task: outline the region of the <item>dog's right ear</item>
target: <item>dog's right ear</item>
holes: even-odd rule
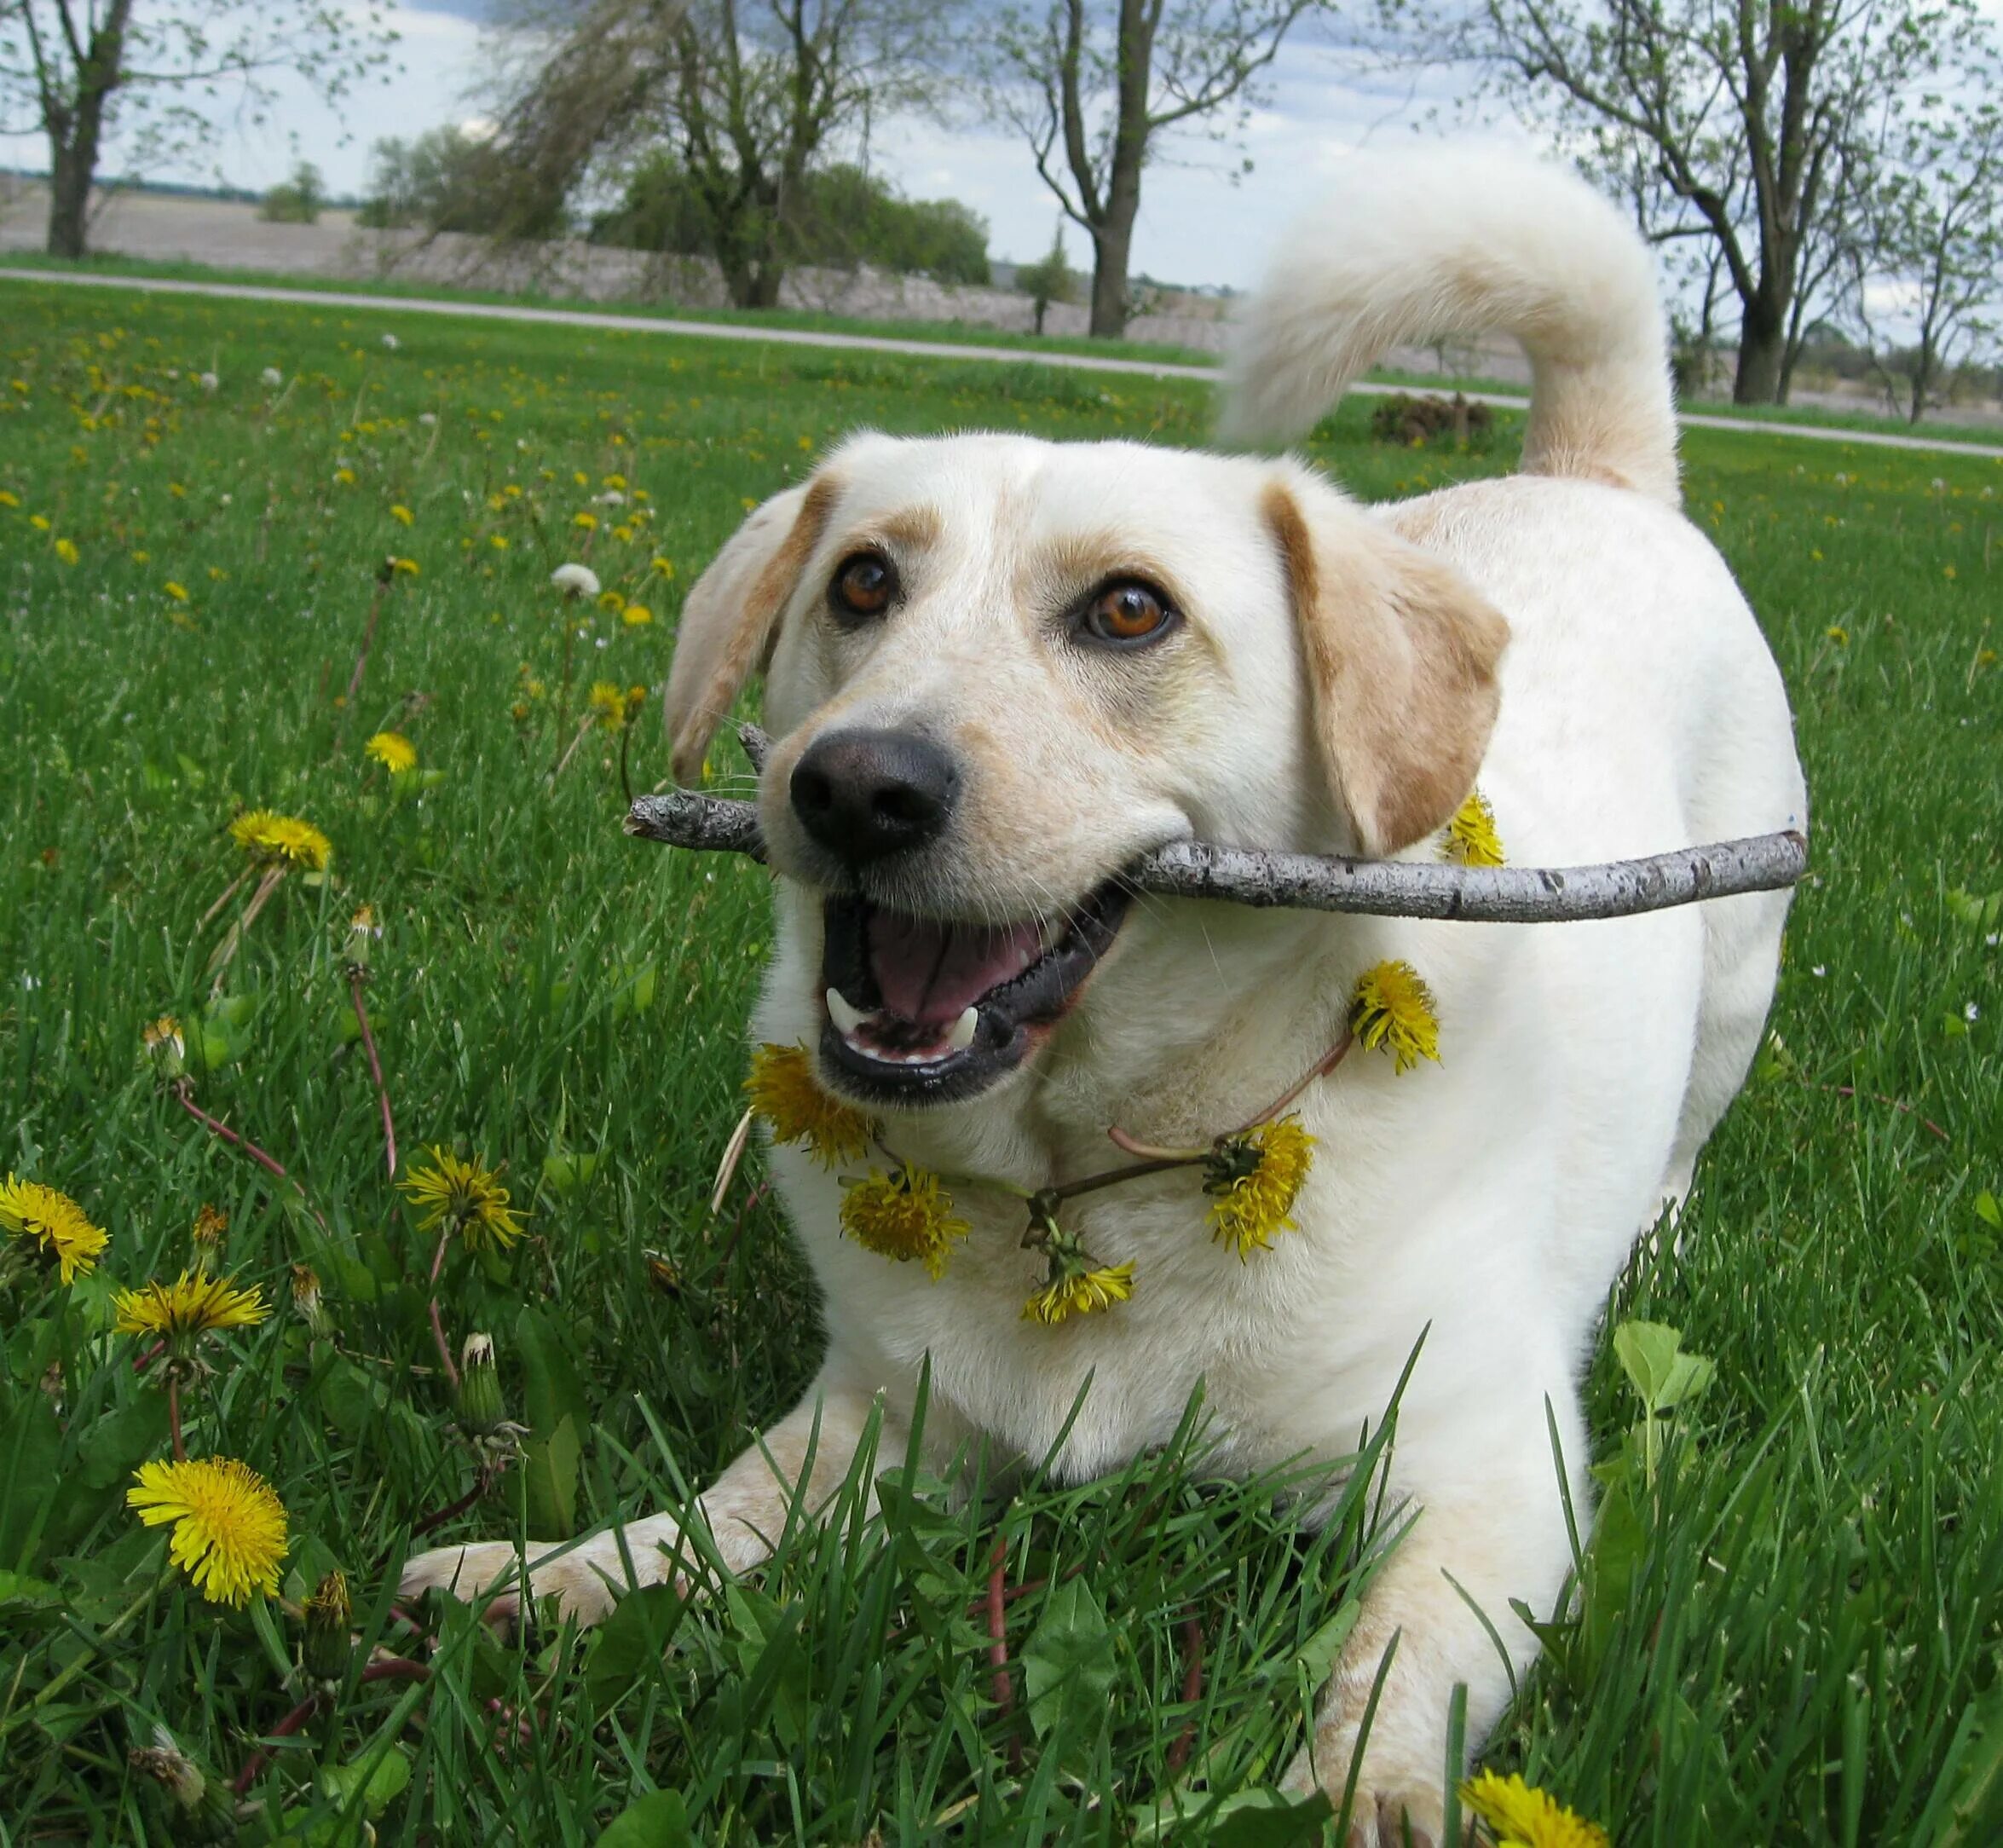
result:
[[[768,664],[780,617],[823,529],[839,489],[824,472],[808,483],[777,494],[754,510],[692,586],[684,602],[664,699],[673,776],[684,786],[698,783],[707,747],[751,672]]]

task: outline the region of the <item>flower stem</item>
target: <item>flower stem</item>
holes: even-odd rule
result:
[[[370,1025],[362,993],[363,979],[361,971],[350,971],[349,984],[352,1002],[380,1107],[385,1140],[387,1166],[390,1175],[394,1178],[398,1164],[397,1147],[390,1102]]]
[[[997,1710],[1009,1728],[1009,1755],[1012,1770],[1020,1770],[1022,1754],[1021,1740],[1013,1723],[1013,1688],[1009,1671],[1006,1628],[1006,1583],[1007,1539],[997,1537],[992,1551],[985,1603],[994,1696]]]
[[[1158,1160],[1199,1161],[1207,1152],[1204,1150],[1157,1146],[1143,1142],[1116,1125],[1108,1126],[1106,1134],[1115,1145],[1128,1153]]]
[[[634,799],[629,772],[630,746],[633,725],[629,722],[622,726],[618,761],[618,775],[624,799],[630,811]]]
[[[309,1696],[280,1720],[264,1736],[265,1743],[259,1745],[232,1782],[231,1789],[236,1795],[244,1795],[273,1758],[270,1742],[296,1735],[311,1718],[321,1704],[322,1695],[317,1692]],[[367,1664],[358,1678],[361,1684],[392,1679],[424,1682],[430,1678],[430,1670],[426,1666],[399,1657],[389,1657]]]
[[[390,580],[379,575],[376,580],[358,654],[348,687],[342,713],[336,725],[334,754],[338,755],[347,717],[358,694],[367,671],[381,607]]]
[[[1314,1082],[1335,1070],[1354,1045],[1354,1034],[1347,1025],[1342,1035],[1319,1060],[1267,1108],[1227,1135],[1239,1135],[1276,1118]]]
[[[569,745],[562,753],[550,774],[550,780],[552,785],[560,776],[585,739],[598,723],[597,713],[588,712]]]
[[[209,972],[213,977],[211,996],[220,993],[228,970],[247,932],[260,914],[289,869],[282,860],[264,870],[248,904],[211,956]]]
[[[263,1149],[204,1111],[195,1104],[183,1080],[173,1087],[170,1094],[188,1114],[217,1137],[246,1154],[276,1177],[291,1181],[288,1172],[277,1160]]]
[[[246,866],[237,874],[200,919],[197,927],[198,933],[206,928],[226,906],[249,876],[252,869]]]
[[[413,1523],[411,1531],[411,1539],[414,1541],[472,1508],[483,1497],[490,1485],[490,1478],[483,1468],[477,1475],[474,1486],[454,1501],[431,1512]]]
[[[441,1312],[435,1293],[429,1301],[428,1308],[430,1322],[445,1377],[451,1390],[456,1396],[461,1380],[442,1326]]]
[[[1093,1175],[1045,1190],[1053,1200],[1067,1200],[1126,1181],[1167,1170],[1193,1165],[1204,1160],[1204,1152],[1190,1153],[1175,1152]]]
[[[186,1462],[187,1456],[182,1425],[180,1393],[181,1383],[177,1368],[170,1366],[167,1377],[167,1401],[172,1453],[176,1462]]]

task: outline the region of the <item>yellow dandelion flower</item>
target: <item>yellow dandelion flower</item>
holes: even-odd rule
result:
[[[184,603],[189,600],[189,594],[185,586],[175,580],[167,580],[163,586],[165,593],[174,602]]]
[[[1290,1115],[1221,1141],[1204,1162],[1205,1193],[1212,1197],[1209,1216],[1213,1239],[1231,1245],[1243,1261],[1254,1249],[1267,1249],[1275,1233],[1297,1229],[1290,1211],[1310,1170],[1316,1139],[1302,1129],[1297,1117]]]
[[[404,575],[414,577],[421,575],[421,568],[416,560],[407,557],[391,556],[388,562],[391,575]]]
[[[1422,1057],[1439,1064],[1438,1042],[1439,1026],[1433,996],[1411,965],[1402,961],[1386,961],[1377,965],[1359,979],[1353,993],[1350,1025],[1356,1040],[1367,1050],[1384,1049],[1392,1054],[1399,1073],[1409,1069]]]
[[[1848,646],[1850,640],[1848,630],[1840,626],[1833,625],[1826,628],[1825,633],[1827,639],[1840,648]]]
[[[623,475],[615,472],[602,476],[601,485],[605,488],[615,491],[623,491],[628,486],[626,479]]]
[[[18,509],[21,503],[18,495],[9,490],[0,488],[0,505],[11,509]]]
[[[601,592],[597,600],[599,608],[610,613],[617,613],[623,610],[626,600],[617,590],[609,589]]]
[[[418,753],[407,736],[394,731],[384,731],[372,735],[365,744],[365,754],[384,767],[393,774],[401,774],[414,769],[418,762]]]
[[[337,483],[350,486],[355,484],[356,478],[355,472],[350,467],[342,466],[334,471],[333,479]]]
[[[29,516],[31,527],[38,531],[46,532],[51,530],[51,523],[46,516],[37,514]]]
[[[413,525],[414,517],[409,507],[401,504],[393,504],[389,510],[391,517],[399,523],[407,528]]]
[[[416,1203],[418,1222],[422,1231],[456,1231],[469,1250],[486,1245],[504,1250],[522,1237],[521,1212],[509,1207],[510,1193],[477,1160],[465,1162],[441,1146],[430,1150],[432,1167],[418,1169],[398,1187]]]
[[[253,859],[273,864],[282,863],[314,870],[324,870],[331,857],[331,844],[324,834],[306,822],[266,810],[254,810],[237,817],[228,825],[231,836]]]
[[[0,1187],[0,1233],[34,1241],[43,1256],[52,1256],[57,1262],[61,1281],[67,1285],[78,1275],[90,1273],[108,1241],[107,1233],[92,1224],[78,1204],[61,1191],[36,1181],[19,1180],[10,1172]]]
[[[1477,1814],[1495,1835],[1498,1848],[1608,1848],[1607,1833],[1514,1774],[1505,1779],[1489,1770],[1462,1784],[1460,1793],[1463,1803]]]
[[[1475,867],[1499,867],[1507,863],[1492,808],[1480,789],[1472,790],[1446,825],[1440,851],[1442,859]]]
[[[239,1460],[222,1458],[186,1461],[154,1461],[140,1465],[126,1500],[147,1526],[172,1525],[170,1556],[210,1602],[242,1607],[254,1591],[273,1597],[278,1591],[278,1568],[287,1551],[287,1517],[281,1501],[263,1478]]]
[[[199,1210],[191,1230],[191,1239],[199,1250],[211,1251],[220,1250],[229,1225],[229,1215],[211,1204],[204,1204]]]
[[[646,606],[637,603],[629,603],[625,606],[621,612],[622,621],[626,627],[641,627],[651,624],[654,619],[651,610]]]
[[[846,1187],[840,1210],[840,1222],[844,1232],[864,1248],[898,1262],[921,1261],[933,1280],[943,1273],[952,1243],[970,1234],[971,1225],[953,1215],[953,1202],[936,1175],[906,1163],[893,1172],[872,1174]]]
[[[676,575],[676,567],[672,560],[665,557],[656,557],[651,560],[650,569],[665,580],[672,580]]]
[[[586,531],[595,530],[599,523],[597,516],[590,511],[580,510],[573,517],[571,523],[576,528]]]
[[[768,1125],[776,1141],[803,1144],[824,1167],[861,1159],[869,1148],[875,1126],[867,1115],[828,1094],[816,1080],[811,1056],[803,1046],[784,1047],[768,1043],[759,1048],[743,1087],[753,1112]]]
[[[78,549],[73,541],[66,537],[58,539],[55,543],[54,549],[59,559],[66,564],[73,565],[78,563],[80,556]]]
[[[488,542],[492,548],[499,551],[507,551],[510,547],[510,540],[505,535],[497,534],[490,535]]]
[[[259,1285],[237,1289],[233,1279],[185,1271],[171,1285],[153,1280],[138,1291],[119,1291],[114,1296],[117,1332],[187,1343],[205,1333],[256,1325],[269,1314]]]
[[[1022,1317],[1052,1326],[1073,1314],[1086,1314],[1102,1312],[1131,1297],[1135,1266],[1130,1261],[1114,1267],[1066,1272],[1034,1294],[1025,1302]]]

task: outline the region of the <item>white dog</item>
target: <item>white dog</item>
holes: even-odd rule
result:
[[[1588,1447],[1575,1389],[1608,1291],[1638,1236],[1677,1199],[1753,1055],[1775,983],[1786,895],[1757,895],[1608,923],[1491,927],[1124,899],[1118,875],[1139,853],[1174,839],[1426,859],[1477,781],[1513,863],[1576,865],[1806,824],[1784,689],[1754,619],[1713,547],[1681,514],[1663,323],[1646,251],[1611,207],[1573,177],[1519,160],[1446,153],[1355,165],[1342,196],[1304,222],[1240,328],[1227,419],[1238,436],[1301,430],[1387,345],[1452,331],[1507,330],[1531,355],[1534,392],[1520,475],[1369,510],[1297,462],[999,436],[856,439],[751,516],[690,595],[666,702],[678,775],[690,781],[743,682],[767,662],[761,821],[776,874],[777,945],[751,1037],[811,1048],[825,1089],[870,1111],[899,1156],[949,1175],[968,1235],[937,1279],[841,1235],[840,1180],[794,1148],[774,1147],[771,1165],[825,1296],[828,1352],[813,1389],[701,1498],[699,1516],[734,1568],[758,1562],[797,1493],[811,1511],[839,1484],[874,1403],[892,1453],[929,1356],[928,1441],[1044,1456],[1091,1380],[1059,1466],[1083,1478],[1167,1439],[1200,1382],[1227,1469],[1350,1453],[1425,1336],[1399,1412],[1388,1480],[1416,1521],[1373,1587],[1290,1782],[1342,1790],[1380,1660],[1398,1643],[1358,1775],[1369,1839],[1439,1832],[1451,1690],[1467,1684],[1469,1737],[1481,1739],[1536,1646],[1510,1600],[1549,1612],[1570,1563],[1547,1406],[1582,1510]],[[1153,1144],[1202,1145],[1279,1094],[1339,1037],[1358,975],[1392,957],[1413,965],[1437,997],[1440,1060],[1407,1071],[1354,1053],[1295,1106],[1319,1148],[1289,1233],[1245,1260],[1208,1236],[1199,1178],[1185,1169],[1075,1199],[1062,1217],[1100,1264],[1134,1266],[1131,1301],[1047,1326],[1021,1313],[1045,1275],[1016,1196],[1111,1166],[1110,1124]],[[689,1512],[636,1522],[534,1570],[534,1587],[593,1617],[633,1570],[658,1579]],[[412,1563],[405,1586],[493,1585],[517,1563],[505,1544],[442,1550]]]

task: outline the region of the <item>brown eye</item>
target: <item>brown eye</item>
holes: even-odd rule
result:
[[[1169,631],[1176,617],[1162,594],[1144,582],[1123,580],[1106,586],[1097,592],[1082,614],[1079,629],[1087,638],[1115,646],[1130,646],[1154,640]]]
[[[836,617],[851,620],[865,619],[880,615],[892,603],[898,586],[895,569],[888,559],[874,552],[854,554],[840,565],[830,585],[829,600]]]

